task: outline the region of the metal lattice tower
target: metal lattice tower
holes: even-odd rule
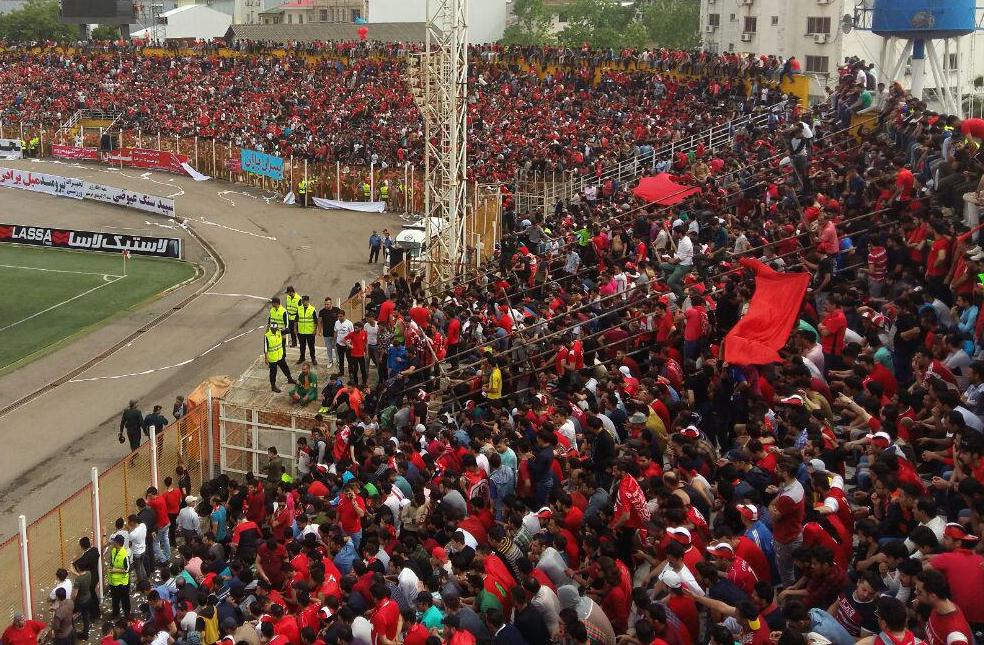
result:
[[[427,0],[426,51],[412,56],[408,68],[409,84],[425,125],[425,218],[430,261],[427,265],[427,283],[433,288],[450,285],[463,268],[464,242],[464,222],[467,202],[466,177],[468,45],[467,34],[467,0]]]

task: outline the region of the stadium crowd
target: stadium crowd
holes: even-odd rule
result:
[[[274,154],[361,165],[422,164],[423,123],[407,83],[406,45],[373,46],[355,43],[336,43],[291,50],[284,58],[265,52],[239,57],[221,57],[215,49],[203,45],[194,56],[146,56],[132,46],[104,45],[68,55],[53,48],[35,50],[12,48],[0,52],[0,116],[56,129],[81,108],[123,113],[122,127],[152,135],[210,138]],[[475,47],[470,71],[472,92],[469,101],[470,179],[505,182],[526,171],[600,173],[603,167],[721,122],[719,102],[744,88],[735,72],[742,66],[732,53],[706,60],[662,52],[607,52]],[[749,66],[748,75],[761,80],[764,94],[756,89],[754,102],[735,106],[735,111],[748,112],[758,103],[777,103],[781,95],[774,88],[778,60],[765,58]],[[675,69],[698,71],[698,63],[722,76],[714,82],[676,81],[659,71]],[[682,97],[706,96],[706,111],[694,112]]]
[[[101,627],[102,645],[311,645],[635,644],[850,645],[975,645],[984,641],[984,385],[981,248],[961,218],[963,192],[981,192],[979,150],[984,121],[937,115],[897,87],[868,89],[866,65],[845,66],[829,102],[804,115],[792,107],[777,124],[737,131],[733,148],[696,149],[669,161],[675,179],[698,193],[671,207],[639,203],[626,185],[594,186],[550,214],[510,213],[495,265],[430,299],[417,281],[377,282],[369,293],[370,315],[356,327],[328,301],[319,316],[330,363],[339,370],[320,392],[324,417],[289,457],[271,448],[261,470],[239,482],[220,475],[197,491],[149,489],[109,539],[104,557],[113,610]],[[794,327],[773,364],[724,362],[722,340],[748,311],[761,267],[811,278]],[[58,571],[51,628],[63,645],[75,640],[74,608],[95,620],[96,549],[85,541],[74,572]],[[31,645],[44,624],[19,617],[1,638],[5,645]],[[695,119],[708,108],[692,99],[675,108]],[[872,117],[858,133],[844,128],[861,111]],[[372,388],[356,381],[371,361],[377,378]],[[747,102],[742,95],[721,100],[725,112]]]

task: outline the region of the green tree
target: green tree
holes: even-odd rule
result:
[[[641,9],[641,22],[644,26],[649,45],[674,49],[690,49],[700,46],[700,6],[696,0],[655,0]]]
[[[561,42],[568,46],[579,46],[587,41],[592,47],[601,48],[639,47],[647,44],[648,34],[645,26],[636,19],[636,8],[632,5],[623,5],[617,0],[574,0],[566,9],[569,16],[569,23],[560,35]]]
[[[60,23],[59,15],[59,5],[58,0],[30,0],[21,8],[0,16],[0,39],[15,42],[50,40],[62,42],[79,40],[79,30],[77,26]]]
[[[543,0],[513,0],[513,13],[516,18],[516,22],[506,28],[502,39],[505,44],[514,45],[532,45],[547,44],[553,40],[552,27],[552,17],[549,11],[545,8]]]
[[[120,37],[120,30],[118,26],[112,25],[100,25],[92,30],[91,35],[91,40],[108,41],[118,40]]]

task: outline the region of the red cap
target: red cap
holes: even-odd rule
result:
[[[431,552],[432,557],[442,563],[448,563],[449,559],[448,555],[445,549],[441,547],[434,547]]]
[[[960,541],[975,541],[979,540],[979,537],[968,533],[962,525],[958,523],[946,523],[944,530],[944,536]]]

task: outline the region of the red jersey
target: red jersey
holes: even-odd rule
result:
[[[360,532],[362,529],[361,519],[356,510],[356,505],[364,511],[366,507],[364,499],[357,494],[351,499],[346,495],[341,495],[338,506],[338,514],[341,527],[344,533],[350,534]]]
[[[959,606],[955,611],[948,614],[940,614],[934,609],[931,613],[926,628],[926,640],[929,645],[973,645],[974,641],[970,626]]]
[[[735,548],[736,556],[744,560],[753,571],[757,579],[766,582],[771,583],[771,567],[767,557],[759,546],[752,540],[745,535],[741,535]]]
[[[739,588],[750,596],[754,590],[755,583],[759,581],[755,573],[746,561],[740,557],[736,555],[732,561],[727,573],[727,579],[732,582]]]
[[[336,463],[350,457],[349,444],[349,439],[351,435],[350,427],[347,424],[335,433],[332,451],[333,457]]]
[[[165,497],[162,495],[158,495],[146,500],[147,505],[155,512],[155,517],[157,525],[155,529],[160,529],[169,525],[170,521],[167,509]]]
[[[179,512],[182,499],[182,493],[180,489],[175,488],[175,489],[168,490],[163,493],[167,510],[170,515],[175,515]]]
[[[400,615],[400,609],[396,602],[389,598],[386,598],[378,603],[372,614],[371,620],[372,628],[372,639],[373,645],[377,645],[380,634],[390,640],[395,640],[397,636],[398,626]]]
[[[933,556],[931,562],[933,568],[943,573],[950,587],[952,600],[961,610],[969,623],[984,623],[984,563],[984,557],[968,549],[958,548],[952,551]]]

